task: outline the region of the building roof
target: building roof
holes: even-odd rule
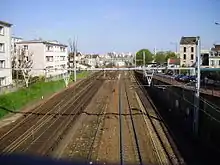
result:
[[[17,39],[22,39],[24,38],[13,36],[12,37],[12,38]]]
[[[97,54],[95,54],[90,57],[95,58],[99,57],[99,55]]]
[[[220,51],[220,45],[213,45],[215,46],[211,48],[211,51]]]
[[[10,27],[13,25],[11,24],[0,20],[0,24],[3,25]]]
[[[180,41],[181,46],[182,45],[186,45],[191,44],[189,45],[193,44],[197,44],[196,38],[198,37],[182,37]]]
[[[50,44],[48,45],[62,46],[67,47],[69,46],[56,42],[53,41],[53,42],[42,40],[29,40],[27,41],[23,41],[16,43],[19,44],[26,44],[37,43]]]
[[[180,58],[169,58],[168,61],[169,65],[170,64],[180,65]]]

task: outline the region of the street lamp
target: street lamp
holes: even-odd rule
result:
[[[178,43],[176,42],[170,42],[170,44],[175,45],[175,49],[177,50],[175,50],[177,55],[178,51],[177,53],[178,49],[177,51],[178,47],[177,49],[178,46]]]
[[[220,23],[219,22],[215,22],[215,25],[220,25]]]

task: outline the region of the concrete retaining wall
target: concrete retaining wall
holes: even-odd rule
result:
[[[171,124],[180,129],[184,136],[189,138],[193,138],[193,129],[194,107],[194,92],[183,88],[179,87],[170,86],[167,83],[154,79],[153,78],[151,87],[146,87],[147,90],[155,104],[159,107],[161,115],[167,118]],[[200,102],[199,125],[199,130],[198,141],[208,147],[217,151],[220,147],[220,109],[216,107],[220,107],[220,98],[218,97],[202,94],[201,95],[202,98],[208,100],[205,103],[201,98]],[[164,85],[168,85],[169,86],[164,86]],[[144,83],[147,84],[147,82]]]

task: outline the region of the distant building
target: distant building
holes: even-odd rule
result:
[[[209,60],[210,50],[201,50],[201,66],[209,66]]]
[[[76,61],[76,65],[83,63],[83,60],[84,56],[81,52],[77,52],[76,55],[75,59]],[[73,68],[74,66],[74,53],[70,52],[72,53],[69,53],[68,60],[68,67]]]
[[[167,66],[170,67],[180,67],[180,58],[169,58],[167,61]]]
[[[95,55],[86,55],[84,60],[86,65],[88,65],[92,67],[99,67],[101,65],[100,60],[100,58],[98,54],[93,54]]]
[[[196,37],[182,37],[180,41],[180,65],[184,67],[189,67],[193,65],[196,61],[196,50],[197,42]]]
[[[216,67],[220,67],[220,45],[213,45],[215,46],[211,48],[209,56],[209,66]]]
[[[25,48],[29,53],[33,53],[33,63],[32,76],[38,76],[42,75],[51,76],[57,76],[67,72],[67,70],[63,70],[68,67],[68,58],[67,45],[61,44],[56,41],[33,40],[29,41],[23,41],[16,43],[16,47],[19,49],[21,48]],[[48,69],[47,74],[45,74],[45,70],[43,69]]]
[[[11,28],[12,24],[6,22],[0,21],[0,86],[6,86],[12,84],[12,70],[10,69],[11,67]],[[8,69],[3,69],[6,68]]]

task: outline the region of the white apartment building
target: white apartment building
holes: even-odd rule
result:
[[[209,66],[219,68],[220,66],[220,45],[214,45],[214,47],[212,47],[210,51],[209,57],[208,61],[209,59]]]
[[[67,72],[68,71],[64,69],[69,67],[68,66],[68,56],[67,45],[61,44],[59,42],[55,41],[34,40],[30,41],[23,41],[16,43],[18,49],[23,48],[27,50],[28,52],[32,54],[33,66],[31,75],[34,76],[41,76],[41,75],[49,77],[50,76],[57,76]]]
[[[182,37],[180,41],[180,66],[189,67],[193,65],[196,61],[196,46],[197,44],[196,37]]]
[[[12,53],[16,53],[16,48],[17,50],[16,46],[16,43],[23,41],[23,39],[19,37],[12,36],[11,39],[11,51]]]
[[[12,24],[6,22],[0,21],[0,86],[6,86],[12,84],[12,70],[8,68],[11,68],[11,28]]]

